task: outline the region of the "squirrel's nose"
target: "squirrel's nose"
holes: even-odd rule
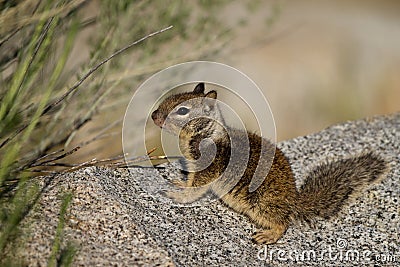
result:
[[[159,110],[155,110],[152,114],[151,116],[154,122],[157,126],[162,127],[162,126],[164,122],[163,117],[162,119],[158,111]]]
[[[153,111],[151,116],[154,122],[155,119],[156,121],[157,115],[157,110]]]

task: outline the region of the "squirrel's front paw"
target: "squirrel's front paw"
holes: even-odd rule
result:
[[[196,199],[193,200],[190,196],[189,192],[186,191],[188,190],[184,190],[174,191],[171,190],[169,191],[164,192],[164,196],[165,196],[170,199],[174,202],[177,203],[186,204],[194,202]]]
[[[277,242],[282,236],[287,228],[280,226],[278,227],[260,231],[253,234],[252,238],[253,242],[257,243],[258,244],[273,244]]]
[[[171,190],[164,192],[164,195],[172,200],[177,203],[185,204],[192,203],[200,199],[207,193],[208,189],[208,187],[188,187],[177,191],[173,191]]]
[[[276,236],[274,232],[270,230],[265,230],[263,231],[257,232],[252,235],[252,241],[258,244],[271,244],[276,243],[276,242],[280,237],[281,236]]]

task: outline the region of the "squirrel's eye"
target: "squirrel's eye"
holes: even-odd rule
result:
[[[189,111],[189,109],[185,107],[180,107],[177,111],[176,113],[180,115],[186,115]]]

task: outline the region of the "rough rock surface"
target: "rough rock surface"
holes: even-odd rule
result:
[[[391,169],[384,180],[370,186],[346,205],[337,217],[328,221],[319,220],[315,227],[300,224],[291,226],[277,245],[259,246],[252,243],[249,237],[256,229],[246,217],[236,214],[217,200],[207,205],[196,205],[189,207],[177,206],[153,196],[143,188],[141,183],[157,177],[168,179],[179,178],[183,176],[173,163],[160,168],[134,168],[130,171],[123,169],[116,170],[94,167],[50,178],[41,178],[41,185],[47,185],[37,206],[24,223],[30,227],[25,236],[28,246],[21,254],[30,266],[45,265],[49,256],[57,223],[62,193],[68,191],[73,192],[74,196],[68,211],[68,216],[64,233],[63,243],[72,242],[80,249],[74,260],[74,265],[96,266],[152,266],[156,265],[199,266],[207,265],[214,266],[286,266],[291,264],[311,266],[345,266],[376,265],[395,266],[400,264],[400,207],[400,113],[378,117],[335,125],[317,133],[283,142],[278,144],[290,160],[299,186],[312,167],[325,160],[347,157],[365,151],[372,150],[391,162]]]

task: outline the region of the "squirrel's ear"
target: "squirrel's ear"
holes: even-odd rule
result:
[[[217,97],[217,92],[213,90],[209,92],[208,92],[203,99],[202,104],[203,102],[204,107],[203,111],[207,114],[214,109],[215,106],[217,101],[216,99]]]
[[[216,99],[217,97],[217,92],[214,90],[210,91],[204,96],[209,98]]]
[[[193,93],[197,94],[201,93],[202,94],[204,93],[205,87],[204,83],[201,83],[197,84],[193,91]]]

